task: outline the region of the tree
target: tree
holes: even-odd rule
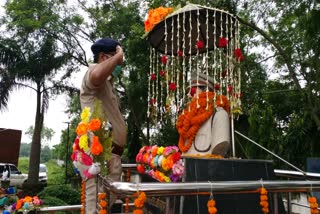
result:
[[[50,142],[52,138],[55,133],[53,129],[49,128],[44,126],[42,129],[41,134],[41,140],[44,142]],[[34,132],[34,127],[32,126],[31,125],[25,133],[27,135],[28,135],[31,139]]]
[[[85,54],[78,41],[75,36],[80,30],[79,26],[82,21],[79,15],[70,14],[69,10],[65,8],[63,1],[29,0],[10,0],[5,3],[6,15],[1,21],[6,27],[6,31],[2,33],[3,37],[0,38],[0,59],[1,63],[0,84],[0,109],[3,110],[6,108],[10,92],[16,88],[28,88],[36,92],[36,101],[37,99],[35,121],[29,163],[28,185],[32,186],[38,183],[41,143],[41,135],[45,113],[48,107],[50,97],[60,93],[64,90],[75,90],[73,87],[67,86],[67,79],[71,73],[78,70],[74,63],[76,61],[86,65]]]

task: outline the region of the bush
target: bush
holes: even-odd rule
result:
[[[59,199],[63,201],[68,205],[77,205],[81,204],[80,199],[80,190],[76,190],[70,187],[72,186],[69,185],[54,185],[46,187],[43,191],[41,191],[38,195],[40,199],[48,197],[54,197]]]

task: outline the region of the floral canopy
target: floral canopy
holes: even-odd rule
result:
[[[148,18],[145,22],[146,37],[151,46],[149,59],[150,61],[149,75],[148,110],[148,117],[152,118],[156,123],[164,120],[166,114],[173,116],[168,118],[175,118],[190,100],[191,82],[191,73],[196,73],[198,81],[199,72],[208,76],[206,81],[208,90],[208,78],[213,78],[214,92],[215,95],[224,95],[230,102],[230,114],[237,114],[241,112],[241,93],[240,89],[241,83],[241,77],[240,64],[244,59],[240,46],[240,35],[239,22],[235,16],[225,11],[193,4],[189,4],[182,8],[176,9],[160,7],[149,11]],[[215,103],[217,96],[214,96],[210,101],[208,97],[206,101]]]

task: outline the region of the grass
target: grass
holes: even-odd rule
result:
[[[58,165],[55,160],[50,160],[46,163],[43,163],[46,165],[47,169],[48,185],[50,185],[63,184],[65,181],[65,168]],[[19,160],[18,164],[18,168],[22,173],[27,174],[28,174],[29,168],[29,158],[27,157],[20,157]]]

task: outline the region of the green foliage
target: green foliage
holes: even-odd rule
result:
[[[38,194],[39,198],[44,198],[48,197],[48,196],[57,198],[65,202],[66,204],[71,205],[76,205],[80,204],[80,190],[77,190],[73,188],[69,185],[52,185],[45,188],[45,189]]]
[[[51,160],[47,162],[46,165],[48,173],[47,172],[48,181],[48,185],[54,185],[63,184],[65,181],[65,168],[58,165],[57,164],[55,161],[56,160]]]
[[[29,167],[29,158],[27,157],[19,157],[18,164],[18,166],[17,166],[20,171],[25,174],[27,174],[29,170],[28,171]]]

